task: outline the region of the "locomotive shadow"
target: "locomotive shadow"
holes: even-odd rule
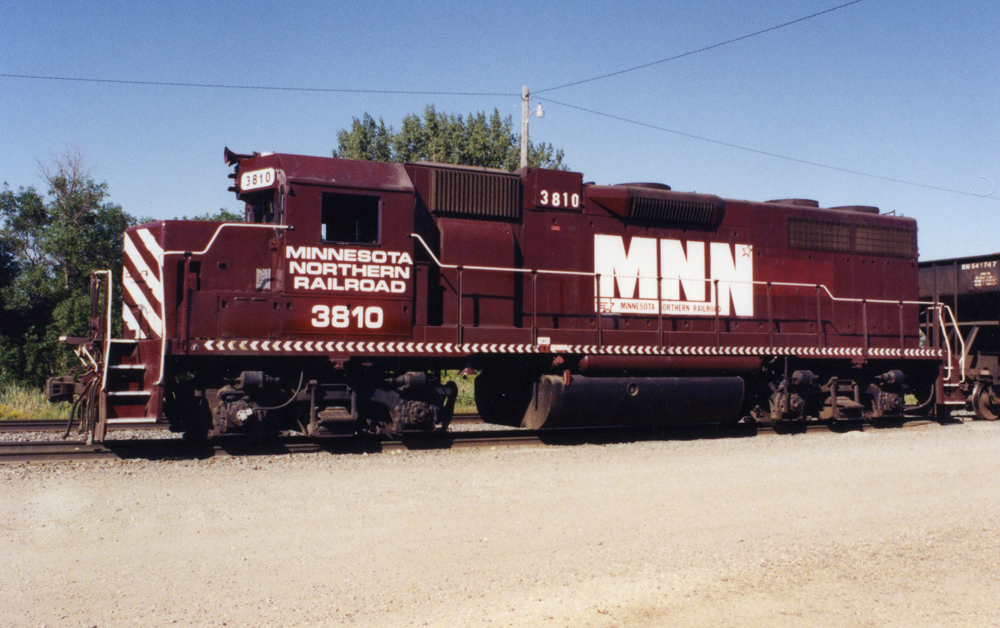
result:
[[[234,436],[211,441],[180,439],[152,440],[108,440],[103,443],[104,447],[121,460],[137,459],[150,460],[200,460],[217,457],[246,457],[288,455],[299,453],[327,452],[333,454],[367,453],[377,451],[372,445],[357,437],[323,440],[310,439],[305,437],[260,437]]]
[[[214,457],[217,453],[213,444],[205,441],[193,441],[181,439],[171,439],[167,440],[104,440],[103,446],[121,460],[181,460],[204,459]]]
[[[549,445],[613,444],[648,441],[687,441],[756,437],[759,428],[751,424],[736,424],[734,425],[687,425],[625,428],[602,428],[551,430],[539,433],[539,437],[542,442]]]

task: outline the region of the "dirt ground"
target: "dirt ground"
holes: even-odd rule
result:
[[[788,626],[1000,626],[1000,424],[976,423],[910,429],[566,447],[534,447],[370,455],[317,454],[172,462],[91,462],[0,466],[0,624],[7,626],[448,626],[703,626],[707,627]]]

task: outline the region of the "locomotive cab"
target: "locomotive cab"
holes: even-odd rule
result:
[[[250,378],[243,378],[250,370],[228,375],[238,383],[205,388],[215,433],[245,426],[248,417],[257,420],[270,413],[279,419],[270,423],[303,430],[311,434],[382,430],[396,432],[446,427],[455,395],[454,385],[445,387],[422,363],[400,360],[358,359],[358,351],[412,342],[416,296],[413,230],[415,192],[403,166],[286,155],[235,156],[227,151],[227,159],[236,167],[237,197],[245,201],[248,223],[276,226],[269,245],[273,258],[270,278],[260,288],[275,300],[280,321],[277,331],[256,347],[266,349]],[[285,403],[275,403],[282,394],[288,398]],[[266,351],[277,348],[276,356]]]

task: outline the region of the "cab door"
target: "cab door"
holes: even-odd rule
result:
[[[285,221],[292,229],[284,231],[284,244],[279,252],[282,287],[287,297],[283,317],[283,334],[287,336],[408,337],[412,336],[414,288],[413,240],[408,236],[413,223],[413,194],[402,191],[365,188],[303,185],[294,185],[285,200]]]

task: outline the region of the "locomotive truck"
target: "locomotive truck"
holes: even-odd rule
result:
[[[595,185],[576,172],[526,168],[514,172],[431,163],[393,164],[271,153],[238,154],[225,149],[236,197],[246,205],[244,223],[165,220],[131,227],[125,232],[122,283],[123,338],[113,338],[111,320],[116,316],[111,271],[94,275],[91,332],[87,338],[70,338],[83,362],[80,374],[50,379],[46,391],[51,400],[75,399],[75,410],[99,441],[112,428],[158,422],[197,437],[293,430],[314,436],[446,429],[454,411],[456,386],[440,377],[445,369],[475,372],[475,401],[484,422],[538,429],[591,426],[901,419],[907,411],[939,415],[964,401],[960,394],[961,364],[950,344],[948,306],[918,297],[917,222],[864,206],[821,208],[817,202],[796,198],[754,202],[675,191],[663,184]]]

